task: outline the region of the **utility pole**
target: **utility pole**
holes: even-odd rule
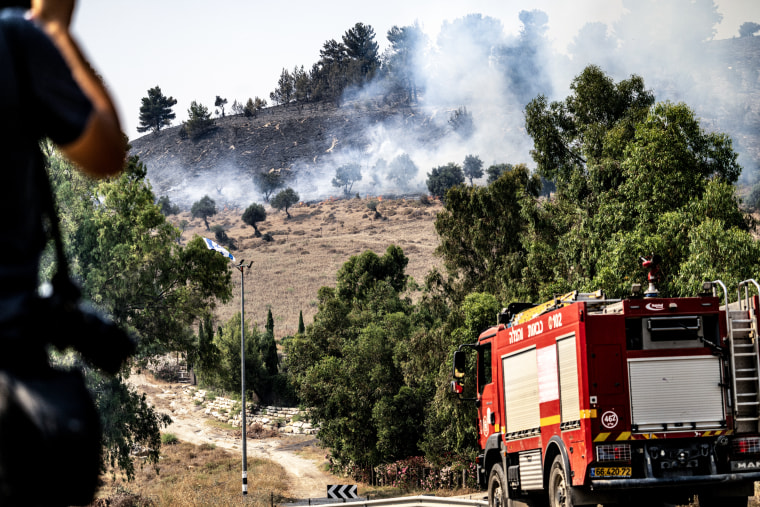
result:
[[[244,270],[252,268],[253,260],[246,267],[242,259],[239,264],[233,265],[241,272],[241,398],[242,412],[241,416],[242,438],[242,494],[245,499],[247,495],[247,450],[246,427],[246,400],[245,377],[245,325],[244,302]],[[234,262],[234,257],[224,248],[208,238],[203,238],[208,249],[216,251]]]
[[[239,264],[235,266],[241,272],[241,397],[242,413],[241,417],[242,439],[242,494],[245,498],[247,494],[247,449],[246,426],[246,400],[245,377],[246,372],[245,367],[245,325],[244,302],[244,269],[252,267],[252,261],[245,267],[242,259]]]

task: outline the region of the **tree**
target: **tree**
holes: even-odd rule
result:
[[[200,200],[192,204],[191,211],[191,216],[194,218],[202,218],[206,227],[206,231],[210,229],[208,221],[208,217],[215,215],[217,212],[215,201],[205,194]]]
[[[293,97],[294,91],[294,81],[292,76],[287,69],[283,68],[279,79],[277,88],[272,92],[270,94],[270,99],[276,104],[286,104],[290,102]]]
[[[175,215],[180,212],[179,206],[172,204],[168,196],[161,196],[157,202],[161,212],[164,216]]]
[[[760,29],[760,24],[753,22],[743,22],[739,29],[739,37],[750,37],[755,35]]]
[[[360,181],[362,179],[361,168],[359,164],[351,162],[343,165],[337,168],[336,171],[335,176],[332,181],[332,186],[339,188],[343,187],[343,192],[345,196],[349,196],[353,185],[356,181]]]
[[[183,124],[184,130],[191,139],[198,139],[214,128],[215,122],[211,117],[211,115],[206,107],[192,100],[189,110],[188,108],[188,120]]]
[[[459,165],[455,163],[450,163],[443,166],[436,167],[428,175],[427,186],[432,195],[445,198],[448,190],[454,186],[463,184],[465,180],[463,171]]]
[[[298,330],[297,332],[302,335],[305,331],[305,327],[303,319],[303,315],[302,311],[303,310],[299,311],[299,317]]]
[[[497,180],[504,172],[512,171],[513,167],[511,164],[504,164],[495,164],[490,166],[486,169],[487,179],[487,183],[490,184]]]
[[[183,248],[178,244],[179,232],[161,213],[146,177],[147,170],[137,157],[129,157],[124,171],[119,177],[99,182],[85,178],[61,157],[51,152],[48,166],[61,220],[61,232],[73,274],[80,283],[83,297],[118,325],[131,330],[138,340],[138,363],[156,354],[189,350],[192,345],[191,325],[213,309],[217,301],[226,302],[231,296],[231,274],[226,259],[208,250],[199,237]],[[145,400],[124,382],[127,371],[111,379],[87,370],[87,382],[101,415],[105,464],[117,465],[131,478],[134,471],[132,450],[139,445],[150,449],[149,462],[157,462],[160,445],[160,428],[166,425],[168,419],[154,411]],[[44,257],[41,266],[42,275],[48,279],[53,269],[51,257]]]
[[[270,197],[276,190],[285,186],[285,175],[282,170],[271,169],[270,171],[264,172],[259,172],[254,174],[254,183],[264,195],[265,202],[269,202]]]
[[[262,99],[257,96],[253,99],[249,98],[245,105],[243,109],[243,114],[247,117],[256,117],[261,109],[267,106],[267,101],[264,99]]]
[[[418,168],[409,155],[405,153],[403,153],[394,158],[388,165],[387,179],[393,182],[401,188],[405,190],[409,188],[410,181],[418,174]]]
[[[342,38],[348,57],[356,62],[359,73],[359,78],[362,82],[371,78],[375,71],[379,66],[378,45],[375,41],[375,30],[369,25],[365,25],[361,23],[356,23],[353,27],[346,31]]]
[[[253,227],[255,232],[255,237],[260,237],[261,235],[258,229],[256,223],[266,220],[266,212],[263,206],[256,203],[252,203],[244,212],[242,216],[243,222]]]
[[[272,199],[271,204],[272,207],[278,210],[285,210],[287,218],[292,218],[288,211],[288,208],[299,202],[300,198],[299,196],[292,188],[288,187],[288,188],[280,192]]]
[[[396,86],[406,92],[409,102],[415,102],[417,98],[417,86],[415,71],[418,67],[419,49],[425,45],[426,38],[419,26],[415,23],[414,25],[401,27],[394,26],[388,31],[387,36],[390,46],[384,58],[384,67],[389,72],[389,77]]]
[[[292,76],[293,80],[294,98],[298,103],[308,102],[311,98],[311,83],[308,75],[305,71],[303,66],[299,67],[296,66],[293,71]]]
[[[275,375],[278,373],[279,365],[279,359],[274,334],[274,320],[272,315],[271,308],[268,308],[267,321],[264,333],[260,336],[259,348],[262,359],[263,365],[267,373],[270,377]]]
[[[139,119],[140,124],[137,128],[138,132],[145,132],[150,130],[157,134],[162,127],[169,126],[176,117],[175,113],[172,111],[172,107],[177,104],[177,100],[172,97],[167,97],[162,94],[160,87],[157,86],[148,90],[148,96],[141,99],[141,103]]]
[[[407,456],[423,433],[424,401],[428,391],[418,383],[419,377],[409,376],[410,383],[405,384],[404,366],[407,360],[407,347],[424,319],[414,320],[411,303],[400,296],[406,287],[405,268],[408,262],[400,248],[391,245],[382,257],[370,251],[352,257],[337,273],[336,288],[324,287],[319,290],[319,310],[312,325],[306,328],[305,335],[298,334],[286,342],[289,375],[298,389],[302,402],[308,406],[314,419],[320,426],[320,438],[331,450],[332,458],[339,463],[353,462],[370,466]]]
[[[446,195],[446,205],[436,218],[435,227],[440,237],[440,243],[436,251],[442,258],[452,281],[453,297],[458,299],[473,291],[496,294],[511,302],[520,294],[510,289],[520,285],[520,278],[525,252],[521,239],[527,232],[527,223],[523,216],[526,209],[532,208],[532,199],[538,196],[539,176],[531,175],[526,165],[519,164],[511,171],[503,173],[495,182],[485,187],[467,187],[460,185],[451,188]]]
[[[483,176],[483,172],[482,168],[483,164],[482,160],[477,156],[471,155],[467,155],[464,160],[463,169],[464,174],[470,181],[470,185],[473,186],[473,179],[479,178]]]
[[[199,323],[198,338],[198,344],[196,358],[194,364],[202,385],[210,386],[215,384],[220,361],[220,353],[214,342],[214,331],[211,316],[207,316]]]
[[[453,111],[448,121],[454,131],[455,132],[465,139],[471,137],[474,132],[474,123],[472,115],[467,109],[466,107],[462,106]]]
[[[226,98],[223,98],[217,95],[215,101],[215,107],[220,108],[221,110],[221,116],[224,117],[225,115],[224,107],[228,102]]]
[[[220,327],[214,337],[214,344],[219,351],[219,362],[216,376],[219,388],[229,392],[240,392],[241,384],[241,335],[242,331],[241,312],[237,313]],[[244,367],[246,379],[246,391],[253,391],[259,399],[264,399],[264,393],[262,387],[265,374],[258,348],[261,337],[259,330],[251,325],[250,321],[245,321],[245,356]]]

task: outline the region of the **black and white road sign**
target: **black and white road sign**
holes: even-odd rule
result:
[[[357,492],[357,485],[328,485],[327,490],[327,497],[334,499],[355,499],[358,497]]]

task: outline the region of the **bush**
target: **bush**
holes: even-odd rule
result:
[[[161,436],[161,443],[164,445],[171,445],[176,444],[180,441],[179,440],[175,434],[171,433],[162,433]]]

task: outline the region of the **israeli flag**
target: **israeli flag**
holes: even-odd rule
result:
[[[203,238],[206,244],[208,249],[214,250],[218,252],[227,257],[233,261],[235,260],[233,255],[229,253],[226,249],[215,242],[207,238]]]

